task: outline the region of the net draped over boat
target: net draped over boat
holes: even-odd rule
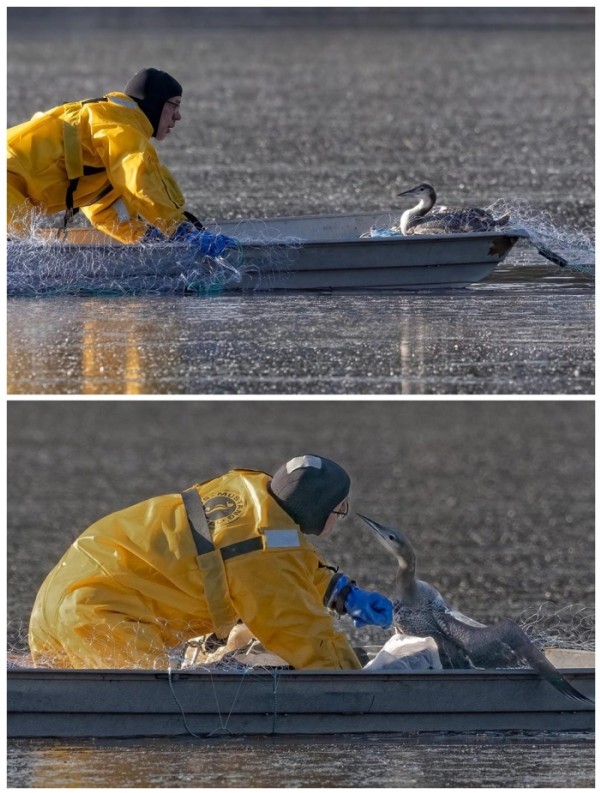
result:
[[[62,295],[212,294],[239,285],[244,277],[251,276],[262,287],[268,287],[272,275],[284,276],[289,266],[290,253],[300,244],[295,238],[273,237],[272,233],[254,234],[252,240],[244,240],[241,233],[241,241],[259,246],[250,260],[243,250],[231,249],[214,258],[201,254],[194,246],[169,242],[128,245],[103,244],[57,245],[61,240],[60,229],[53,234],[42,228],[44,217],[32,218],[29,236],[7,241],[7,294],[13,297],[32,297]]]
[[[242,625],[235,626],[226,640],[216,640],[214,636],[195,637],[182,619],[177,627],[181,641],[164,652],[156,661],[156,669],[202,669],[220,671],[259,671],[280,668],[289,668],[285,661],[268,650]],[[585,651],[593,651],[595,647],[595,609],[578,604],[557,609],[552,603],[547,602],[537,607],[530,608],[515,617],[514,621],[522,627],[536,646],[542,649],[552,648]],[[33,666],[28,650],[27,635],[27,626],[19,620],[14,620],[8,624],[8,646],[7,653],[9,666],[28,668]],[[370,646],[364,649],[363,659],[365,663],[376,655],[380,647]],[[49,655],[36,666],[45,667],[63,666]],[[105,657],[110,657],[110,637],[105,635],[103,639],[107,646]]]
[[[236,287],[247,277],[253,278],[253,288],[268,289],[272,278],[285,285],[286,274],[290,269],[293,252],[302,246],[302,240],[274,232],[273,226],[252,219],[249,239],[244,219],[226,231],[246,247],[227,251],[214,259],[203,255],[192,246],[167,242],[124,246],[111,244],[70,244],[60,245],[61,231],[44,229],[45,217],[31,213],[28,237],[7,241],[7,287],[9,296],[95,295],[182,294],[209,294]],[[510,223],[502,228],[502,233],[520,232],[545,258],[572,270],[594,277],[594,237],[592,232],[561,228],[553,222],[548,213],[534,208],[526,202],[500,199],[485,209],[495,217],[510,215]],[[392,222],[386,227],[374,227],[358,237],[402,236],[399,228],[401,211],[390,215]],[[436,233],[445,233],[442,223]]]

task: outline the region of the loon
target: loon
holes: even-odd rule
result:
[[[575,700],[590,702],[589,698],[575,689],[530,640],[521,628],[511,620],[505,620],[493,626],[487,626],[451,609],[437,589],[426,582],[416,578],[416,554],[410,541],[400,530],[386,527],[363,515],[356,513],[369,526],[386,549],[393,554],[399,563],[400,573],[399,598],[393,601],[394,615],[394,625],[397,632],[420,637],[432,636],[437,646],[443,668],[497,668],[521,666],[529,666],[565,695]]]
[[[510,219],[510,214],[505,215],[498,219],[494,218],[491,213],[486,210],[474,207],[439,207],[434,209],[437,197],[434,187],[427,183],[423,183],[397,195],[402,196],[412,196],[419,199],[418,204],[402,214],[400,222],[400,229],[403,235],[416,234],[424,234],[489,231],[507,225]]]

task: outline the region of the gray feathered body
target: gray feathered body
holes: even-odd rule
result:
[[[414,585],[401,599],[397,598],[393,600],[394,620],[394,627],[398,632],[411,636],[426,637],[431,635],[437,646],[443,668],[467,668],[471,665],[468,657],[462,648],[456,642],[449,640],[438,623],[436,616],[449,612],[449,608],[440,594],[435,588],[423,581],[415,580]]]
[[[456,233],[481,232],[494,230],[506,224],[509,218],[507,217],[496,220],[491,214],[485,210],[477,208],[455,208],[446,207],[438,209],[434,209],[422,217],[412,219],[408,226],[407,234]]]

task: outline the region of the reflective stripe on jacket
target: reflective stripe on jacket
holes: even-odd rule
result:
[[[35,114],[30,121],[11,128],[7,132],[8,172],[25,184],[28,199],[49,214],[66,211],[71,180],[78,179],[73,195],[73,206],[81,209],[95,226],[126,243],[138,241],[147,229],[140,217],[170,236],[185,219],[183,212],[184,199],[174,178],[160,162],[151,140],[152,126],[136,102],[122,93],[114,92],[99,100],[85,100],[58,106],[46,112]]]
[[[297,669],[360,669],[360,664],[345,636],[334,629],[333,618],[323,605],[324,595],[333,573],[303,533],[266,489],[271,477],[261,472],[239,469],[195,486],[202,498],[216,553],[198,555],[181,495],[173,494],[153,498],[108,516],[93,524],[76,540],[45,581],[37,597],[30,623],[30,645],[37,663],[49,655],[53,663],[80,667],[165,666],[167,649],[193,636],[213,632],[224,637],[239,618],[266,646]],[[254,539],[251,551],[238,553],[231,551]]]

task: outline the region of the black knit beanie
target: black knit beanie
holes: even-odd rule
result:
[[[292,459],[278,469],[272,479],[269,486],[272,494],[278,502],[300,527],[304,533],[317,535],[321,533],[332,510],[348,496],[350,489],[350,478],[344,469],[331,460],[315,455],[303,455]]]
[[[164,105],[167,100],[173,97],[182,95],[182,86],[166,72],[153,68],[147,68],[139,71],[132,77],[124,88],[124,92],[136,101],[151,123],[153,128],[153,137],[157,134],[158,126]]]

